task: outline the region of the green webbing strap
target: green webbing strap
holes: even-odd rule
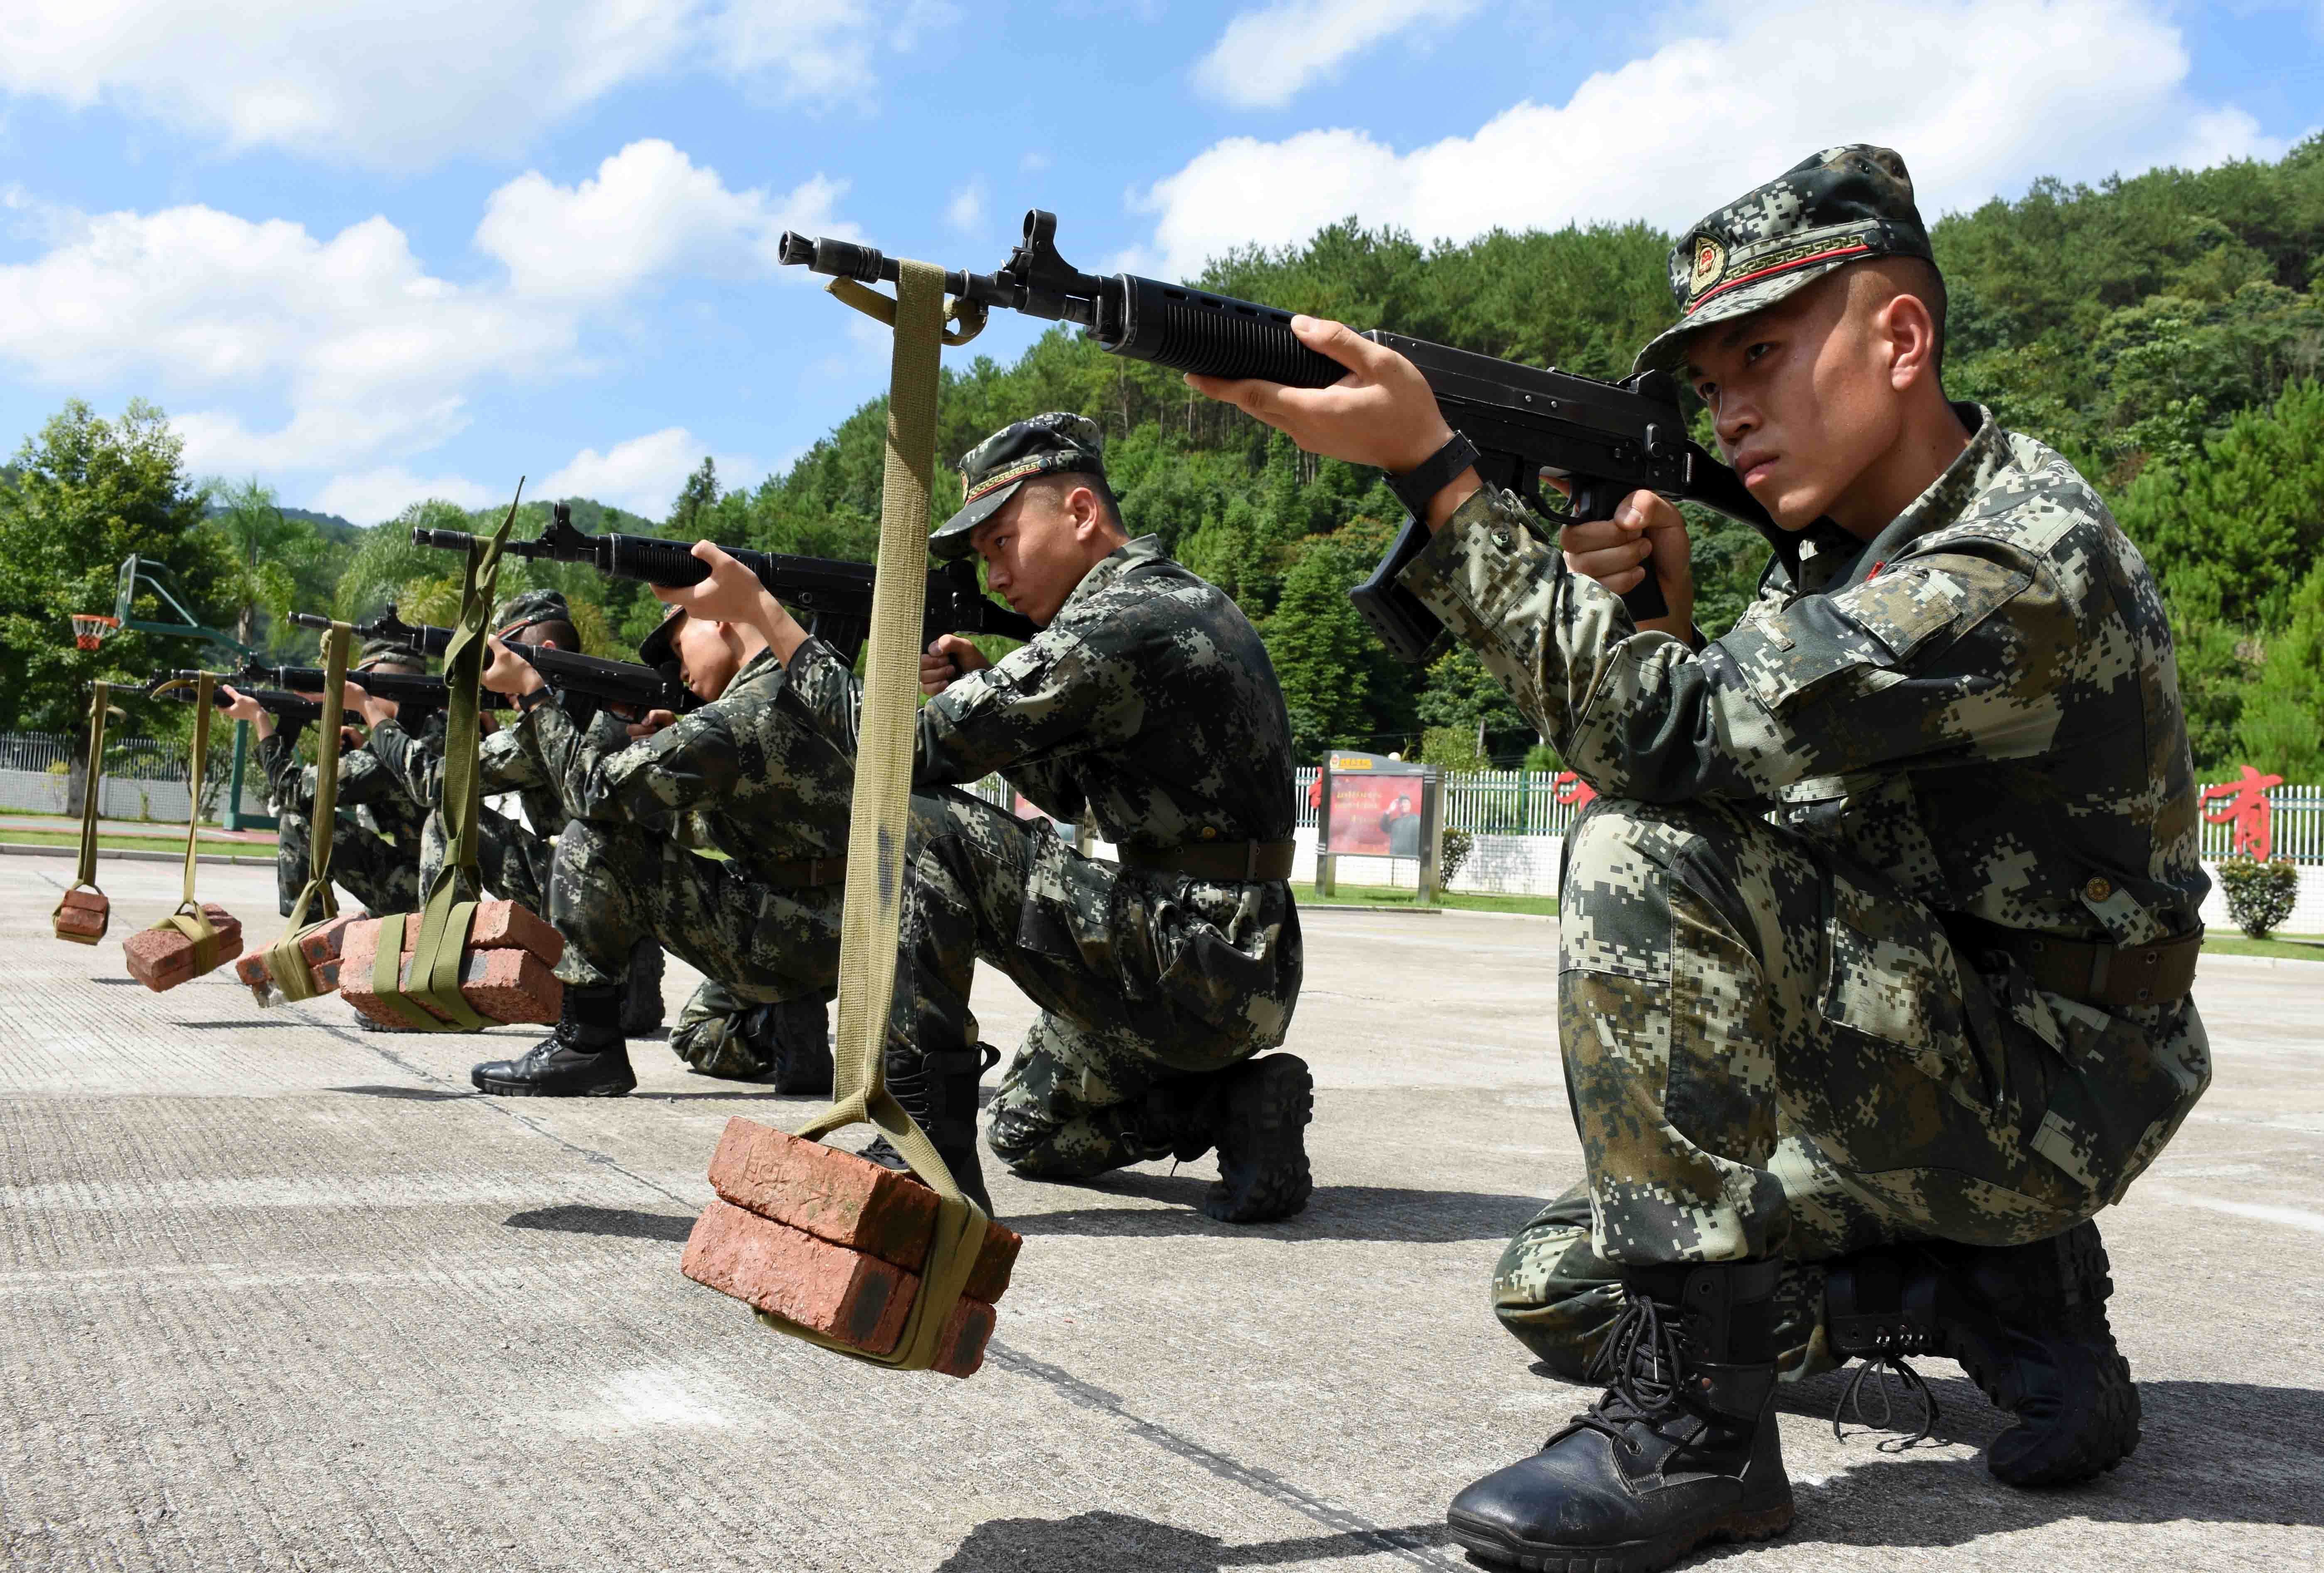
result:
[[[206,670],[195,680],[196,698],[195,726],[189,776],[189,810],[184,858],[180,903],[175,912],[153,927],[174,927],[193,942],[193,976],[201,976],[217,966],[217,936],[195,896],[199,817],[199,797],[205,775],[216,677]]]
[[[382,928],[374,972],[374,992],[408,1024],[438,1031],[476,1032],[495,1024],[468,1005],[459,986],[476,900],[464,894],[478,887],[478,830],[481,804],[479,687],[487,652],[488,624],[503,549],[521,501],[522,482],[502,524],[480,545],[472,545],[466,557],[460,616],[444,653],[447,726],[440,794],[448,852],[420,913],[409,986],[400,980],[401,939],[409,930],[392,921]]]
[[[298,948],[310,903],[319,903],[318,925],[337,916],[337,906],[329,878],[332,854],[347,656],[352,630],[348,624],[334,621],[325,639],[325,680],[317,764],[317,783],[310,822],[322,829],[310,837],[310,877],[298,897],[282,934],[264,955],[268,976],[284,1000],[313,998],[319,993],[313,972]]]
[[[854,781],[840,963],[834,1106],[798,1133],[811,1140],[858,1122],[876,1125],[939,1198],[938,1219],[918,1291],[894,1352],[871,1356],[761,1312],[769,1326],[838,1352],[899,1369],[928,1369],[984,1241],[987,1217],[965,1197],[926,1134],[884,1086],[883,1049],[895,983],[930,514],[940,344],[944,319],[942,271],[926,263],[900,262],[897,296],[881,315],[895,328],[881,521]]]
[[[85,769],[81,833],[76,877],[65,894],[84,886],[103,895],[96,881],[99,791],[101,781],[101,764],[111,685],[101,680],[94,682],[94,698],[88,737],[88,763]],[[63,910],[64,902],[61,896],[51,918]],[[94,937],[83,941],[95,944]],[[74,935],[68,938],[82,939],[82,936]]]

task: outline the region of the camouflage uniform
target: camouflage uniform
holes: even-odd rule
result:
[[[1129,862],[1181,848],[1289,842],[1296,817],[1286,708],[1263,644],[1231,598],[1173,561],[1149,535],[1129,542],[1093,567],[1040,634],[990,667],[964,675],[918,712],[898,985],[889,1030],[890,1053],[955,1052],[978,1038],[968,999],[979,956],[1002,968],[1042,1009],[994,1098],[988,1144],[1019,1173],[1082,1177],[1157,1156],[1169,1143],[1139,1124],[1146,1089],[1173,1078],[1218,1072],[1282,1042],[1303,974],[1300,930],[1287,879],[1216,880],[1083,857],[1046,820],[1033,825],[955,789],[997,771],[1047,812],[1069,820],[1088,814]],[[792,657],[791,684],[831,739],[853,756],[862,685],[827,644],[810,639]],[[1068,434],[1062,461],[1000,467],[1001,477],[1097,467],[1095,426],[1078,416],[1045,416],[1010,429],[963,461],[971,477],[996,470],[979,455],[1012,433],[1055,422]],[[987,493],[972,484],[970,504],[934,541],[939,555],[962,551]]]
[[[423,815],[394,773],[367,743],[340,753],[336,836],[332,847],[331,878],[373,914],[408,911],[418,905],[418,868]],[[280,729],[259,743],[257,755],[278,821],[278,892],[281,914],[289,916],[311,872],[315,769],[300,762],[295,733]]]
[[[1795,574],[1775,564],[1734,630],[1701,649],[1635,630],[1624,605],[1531,533],[1517,499],[1488,487],[1462,505],[1403,580],[1473,647],[1570,764],[1601,793],[1568,836],[1563,884],[1559,1005],[1564,1068],[1590,1179],[1521,1231],[1504,1257],[1493,1291],[1504,1324],[1560,1369],[1577,1368],[1618,1304],[1618,1267],[1778,1257],[1794,1264],[1780,1301],[1787,1365],[1816,1367],[1817,1262],[1881,1241],[1931,1237],[1991,1245],[2047,1238],[2116,1199],[2169,1138],[2209,1080],[2206,1035],[2190,1000],[2105,1011],[2036,986],[2008,948],[2007,931],[2130,946],[2191,931],[2207,882],[2198,862],[2194,788],[2167,619],[2148,569],[2087,484],[2057,455],[1972,406],[1954,406],[1973,438],[1953,464],[1872,541],[1812,537]]]
[[[615,740],[601,726],[582,730],[557,705],[539,705],[518,720],[512,733],[558,791],[568,819],[558,837],[549,883],[549,916],[567,942],[558,975],[575,987],[600,987],[624,981],[635,947],[648,938],[692,964],[725,992],[693,1001],[672,1044],[690,1064],[715,1074],[733,1075],[752,1050],[722,1004],[830,996],[835,991],[852,765],[816,734],[789,689],[782,666],[763,652],[744,665],[721,697],[642,741]]]

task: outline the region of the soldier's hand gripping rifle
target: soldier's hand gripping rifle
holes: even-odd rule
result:
[[[536,644],[503,642],[510,653],[533,666],[561,702],[572,699],[641,714],[658,708],[683,714],[700,706],[702,700],[680,682],[672,671]],[[455,631],[446,626],[404,625],[392,605],[378,618],[352,629],[362,639],[391,639],[417,655],[441,655]],[[290,619],[300,625],[327,627],[329,619],[295,612]]]
[[[851,662],[869,631],[874,571],[872,565],[779,554],[721,546],[827,643]],[[669,588],[692,585],[707,577],[708,567],[690,554],[692,542],[628,534],[590,535],[573,526],[567,506],[559,504],[539,540],[504,543],[505,554],[585,564],[605,575]],[[955,561],[929,572],[923,638],[948,633],[996,634],[1020,640],[1031,639],[1036,630],[1030,620],[982,595],[973,563]],[[466,551],[476,539],[464,532],[414,527],[416,545]]]
[[[278,688],[244,688],[237,680],[237,674],[215,675],[217,684],[234,684],[235,692],[253,699],[259,707],[287,725],[301,726],[318,721],[322,713],[319,702]],[[147,698],[171,698],[188,704],[195,702],[200,671],[189,669],[159,672],[151,679],[146,688]],[[213,706],[223,710],[234,702],[221,686],[213,689]]]
[[[1485,483],[1513,489],[1552,525],[1609,519],[1628,494],[1642,488],[1699,503],[1754,526],[1795,567],[1796,541],[1776,527],[1729,467],[1688,438],[1676,382],[1665,372],[1650,372],[1617,383],[1514,363],[1376,329],[1361,335],[1410,359],[1429,384],[1447,422],[1478,447]],[[1305,347],[1290,329],[1290,311],[1124,273],[1103,278],[1074,270],[1055,249],[1055,215],[1038,209],[1027,213],[1022,241],[995,274],[947,273],[944,283],[971,326],[991,306],[1076,324],[1105,352],[1192,373],[1228,378],[1255,378],[1302,388],[1331,386],[1350,374],[1347,367]],[[1409,662],[1430,660],[1444,635],[1440,621],[1395,579],[1429,541],[1425,526],[1409,520],[1377,570],[1350,596],[1391,651]],[[867,283],[898,277],[897,264],[869,245],[786,232],[779,241],[781,262]],[[1636,618],[1661,616],[1668,609],[1652,572],[1624,598]],[[1543,497],[1538,479],[1545,473],[1571,484],[1571,507],[1561,512]]]

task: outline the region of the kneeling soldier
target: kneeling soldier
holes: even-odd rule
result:
[[[1043,630],[1031,642],[991,664],[964,638],[939,637],[922,661],[922,687],[934,698],[918,714],[899,977],[888,1038],[887,1078],[975,1199],[986,1200],[975,1150],[976,1087],[983,1063],[968,998],[979,957],[1003,969],[1042,1009],[996,1095],[988,1144],[1010,1168],[1028,1177],[1086,1177],[1140,1161],[1219,1150],[1222,1180],[1204,1204],[1212,1217],[1252,1223],[1297,1213],[1312,1189],[1303,1135],[1313,1105],[1308,1069],[1294,1055],[1266,1055],[1287,1032],[1302,975],[1301,939],[1288,879],[1296,804],[1286,708],[1259,637],[1230,597],[1171,560],[1152,536],[1128,540],[1104,478],[1098,428],[1076,414],[1047,414],[1005,428],[963,459],[967,504],[933,534],[938,556],[982,555],[991,588]],[[741,568],[704,544],[714,578],[662,597],[758,623],[825,736],[853,754],[861,689],[844,659],[806,632]],[[996,772],[1050,814],[1093,819],[1120,852],[1119,864],[1083,856],[1058,837],[956,789]]]
[[[1640,491],[1609,522],[1566,525],[1560,551],[1536,540],[1516,497],[1482,486],[1411,363],[1333,324],[1298,319],[1294,330],[1351,375],[1322,391],[1199,382],[1320,452],[1443,479],[1415,503],[1435,534],[1403,581],[1471,643],[1599,797],[1567,839],[1558,996],[1562,1054],[1589,1178],[1517,1237],[1495,1287],[1503,1319],[1561,1372],[1610,1374],[1607,1394],[1532,1457],[1470,1485],[1451,1508],[1454,1538],[1496,1566],[1654,1569],[1710,1539],[1778,1533],[1794,1515],[1771,1402],[1778,1374],[1928,1352],[1952,1357],[2019,1420],[1992,1445],[1987,1468],[2012,1485],[2061,1485],[2113,1467],[2138,1441],[2138,1397],[2107,1324],[2107,1263],[2091,1219],[2149,1165],[2209,1083],[2206,1035],[2189,995],[2204,893],[2193,779],[2166,613],[2148,569],[2087,483],[2058,454],[1940,390],[1944,293],[1902,161],[1885,148],[1824,151],[1692,227],[1670,257],[1681,320],[1641,353],[1639,368],[1682,370],[1742,482],[1798,544],[1723,638],[1694,632],[1686,527],[1669,503]],[[1619,597],[1652,571],[1669,615],[1637,625]]]
[[[476,1065],[472,1078],[481,1091],[517,1096],[623,1096],[636,1086],[621,1020],[626,973],[641,943],[657,942],[724,986],[741,1007],[724,1032],[685,1022],[672,1044],[715,1057],[695,1068],[723,1076],[771,1070],[781,1091],[827,1092],[832,1070],[822,1007],[835,990],[852,772],[848,760],[819,736],[755,628],[679,615],[664,621],[640,650],[650,666],[676,660],[684,684],[710,703],[634,743],[575,726],[532,669],[495,644],[485,685],[516,698],[521,712],[512,729],[570,815],[558,837],[548,882],[549,919],[565,939],[563,1016],[552,1035],[520,1059]]]
[[[365,737],[360,744],[343,747],[338,760],[337,822],[333,828],[331,879],[374,915],[410,911],[417,904],[424,810]],[[259,742],[257,754],[278,819],[278,887],[281,912],[288,918],[309,875],[316,782],[314,767],[302,764],[297,745],[304,722],[283,723],[228,685],[222,685],[233,701],[222,713],[232,719],[251,721]],[[420,674],[426,663],[390,641],[372,640],[359,652],[356,670]],[[392,717],[398,708],[392,701],[372,701],[364,711],[348,710],[350,725],[372,715]]]
[[[476,837],[479,875],[485,894],[513,901],[545,918],[553,846],[567,819],[562,799],[534,754],[524,747],[512,729],[503,726],[484,735],[477,749],[481,799],[517,792],[524,813],[520,820],[479,805]],[[352,689],[349,697],[371,722],[369,745],[426,810],[417,880],[421,893],[430,890],[448,852],[441,805],[442,737],[433,729],[418,738],[397,724],[392,706]],[[505,599],[493,612],[493,624],[502,640],[580,652],[582,644],[564,596],[554,590],[528,590]],[[643,939],[630,965],[622,1026],[626,1035],[641,1037],[662,1023],[662,953],[658,942]],[[620,719],[600,710],[586,725],[601,743],[619,750],[631,740]]]

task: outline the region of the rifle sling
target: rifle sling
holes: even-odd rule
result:
[[[100,680],[93,683],[94,695],[88,738],[88,762],[84,770],[80,841],[75,879],[51,912],[52,923],[72,892],[84,886],[103,895],[96,881],[99,791],[102,776],[102,758],[111,685]],[[106,931],[102,927],[97,935],[65,934],[60,937],[94,946]],[[105,926],[109,929],[109,912]]]
[[[310,903],[319,903],[318,925],[337,917],[337,905],[330,881],[347,656],[352,632],[349,624],[334,620],[326,635],[325,677],[316,768],[317,783],[310,823],[310,874],[295,902],[281,938],[267,951],[264,963],[269,979],[284,1000],[303,1000],[323,992],[300,947]]]
[[[925,263],[903,261],[893,301],[876,296],[894,330],[881,523],[853,791],[840,962],[841,981],[832,1106],[798,1133],[812,1140],[859,1122],[876,1125],[938,1198],[939,1211],[920,1285],[894,1351],[884,1356],[865,1354],[761,1311],[758,1318],[780,1331],[870,1363],[912,1370],[928,1369],[983,1245],[987,1217],[965,1197],[926,1134],[884,1085],[883,1050],[896,976],[921,627],[925,599],[943,307],[943,272]]]

